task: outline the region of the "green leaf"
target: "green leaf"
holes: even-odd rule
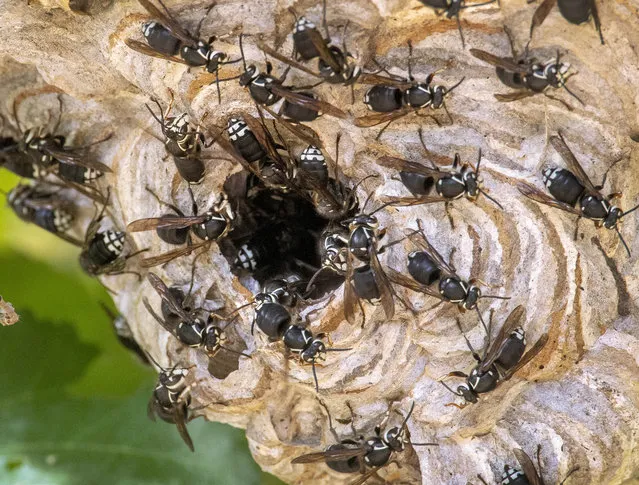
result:
[[[282,483],[273,476],[260,472],[250,455],[243,432],[225,425],[197,420],[188,425],[196,447],[196,453],[190,453],[173,426],[163,422],[152,423],[146,416],[146,406],[154,385],[156,373],[142,365],[119,344],[98,302],[108,302],[110,297],[97,280],[90,278],[81,271],[77,262],[78,250],[32,224],[24,224],[6,205],[0,208],[0,294],[13,304],[23,319],[13,327],[0,328],[2,373],[0,377],[3,393],[0,399],[0,484],[5,485],[52,485],[175,484],[276,485]],[[0,170],[0,188],[7,192],[19,179]]]
[[[3,351],[0,355],[0,388],[4,389],[0,402],[0,427],[3,439],[0,448],[0,484],[72,485],[101,484],[109,485],[186,484],[206,483],[211,485],[258,484],[262,482],[260,471],[246,451],[246,442],[242,431],[224,425],[197,420],[188,424],[196,446],[196,453],[189,452],[173,426],[163,422],[152,422],[146,418],[146,405],[153,388],[152,382],[146,385],[132,396],[125,398],[83,398],[70,396],[67,390],[99,354],[97,347],[80,341],[72,326],[65,324],[56,325],[37,319],[29,312],[23,312],[21,321],[12,327],[2,328]]]
[[[142,382],[148,382],[154,373],[138,364],[119,343],[115,337],[109,319],[103,311],[98,302],[110,302],[110,297],[97,281],[74,270],[57,270],[42,262],[36,261],[16,253],[0,250],[0,294],[13,304],[18,314],[31,310],[35,317],[42,320],[55,322],[64,321],[73,325],[81,340],[99,347],[101,352],[90,364],[89,368],[83,378],[75,383],[73,390],[74,394],[85,396],[120,396],[129,395],[137,390]]]

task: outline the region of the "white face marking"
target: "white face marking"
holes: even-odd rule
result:
[[[54,218],[54,226],[58,232],[64,232],[69,229],[73,218],[68,212],[61,210],[56,210],[53,212]]]
[[[152,30],[158,25],[156,21],[150,21],[152,22],[147,22],[143,24],[142,29],[143,34],[146,38],[150,35]]]
[[[87,168],[84,173],[84,182],[87,183],[92,181],[98,178],[102,175],[102,172],[93,169]]]
[[[103,242],[109,251],[110,252],[115,255],[119,255],[122,251],[124,243],[124,232],[109,231],[105,231],[102,235]]]
[[[227,131],[228,131],[231,140],[235,141],[245,136],[248,130],[248,127],[244,121],[235,119],[232,119],[229,121],[230,125]]]
[[[522,327],[517,327],[510,335],[521,341],[525,344],[525,332]]]
[[[294,29],[294,33],[297,33],[303,31],[307,29],[313,29],[316,27],[315,24],[309,21],[304,17],[300,17],[297,22]]]
[[[322,152],[316,146],[310,146],[304,150],[301,155],[301,160],[306,161],[315,161],[324,162],[325,158]]]
[[[238,254],[238,259],[241,266],[245,269],[254,270],[257,266],[254,253],[248,246],[242,245]]]
[[[518,478],[525,476],[523,472],[515,469],[509,466],[507,466],[502,475],[502,485],[508,485],[514,481]]]
[[[207,57],[206,55],[207,61],[216,60],[220,61],[226,58],[226,54],[220,51],[210,51],[209,49]]]
[[[558,169],[556,168],[550,168],[543,170],[542,175],[543,173],[543,180],[546,187],[550,187],[552,181],[556,179],[558,175]]]

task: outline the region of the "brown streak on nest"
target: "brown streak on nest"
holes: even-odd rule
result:
[[[604,257],[606,264],[610,270],[616,285],[618,295],[617,300],[617,311],[620,316],[625,316],[630,315],[633,306],[631,297],[628,291],[627,285],[623,277],[619,271],[616,263],[614,259],[608,256],[602,246],[598,237],[594,236],[591,239],[592,244],[598,247]]]
[[[198,72],[194,80],[190,82],[185,93],[185,98],[190,102],[192,102],[202,89],[210,85],[215,85],[215,75],[206,71]],[[238,68],[229,67],[229,68],[218,71],[218,78],[221,80],[237,76],[243,72],[243,71]],[[223,87],[227,84],[223,83],[219,83],[221,93],[223,89]],[[223,92],[222,97],[223,99]]]
[[[25,99],[42,95],[47,94],[65,94],[63,90],[55,86],[47,84],[41,87],[29,89],[20,92],[14,99],[13,103],[15,104],[16,110],[18,110],[20,105]]]
[[[336,384],[333,389],[339,392],[354,393],[359,394],[361,390],[370,387],[365,384],[361,384],[355,389],[354,384],[355,380],[371,373],[384,358],[384,357],[380,350],[379,352],[369,358],[367,363],[358,366],[346,373],[344,375]],[[345,389],[348,386],[350,390]]]
[[[133,24],[149,20],[149,16],[144,14],[132,14],[123,18],[119,23],[115,30],[109,35],[109,39],[108,44],[110,49],[114,48],[117,42],[122,40],[120,34],[125,30],[129,28]]]
[[[334,331],[339,328],[340,325],[343,321],[343,316],[341,308],[342,304],[342,300],[339,298],[335,298],[332,303],[332,304],[328,306],[327,311],[325,311],[321,319],[318,318],[318,321],[320,321],[321,331],[325,333],[329,333]]]
[[[472,256],[472,263],[470,271],[471,276],[483,274],[481,272],[482,263],[481,260],[482,253],[482,249],[480,245],[480,236],[471,224],[467,225],[467,231],[469,236],[472,240],[473,244]]]
[[[576,362],[580,362],[584,354],[584,344],[583,329],[581,297],[583,272],[581,265],[581,255],[578,253],[575,266],[575,291],[573,311],[572,317],[573,316],[575,323],[574,330],[575,328],[575,337],[578,357],[577,355]]]
[[[410,39],[415,44],[434,35],[453,31],[458,32],[457,22],[453,19],[432,18],[426,19],[422,16],[417,16],[409,19],[403,18],[393,18],[381,26],[378,39],[391,39],[390,43],[378,43],[376,47],[376,55],[385,55],[389,50],[398,46],[405,46]],[[487,34],[494,34],[503,32],[503,28],[491,26],[483,23],[476,23],[461,19],[463,32],[473,31],[480,32]]]

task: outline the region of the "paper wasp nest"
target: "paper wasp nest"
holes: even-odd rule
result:
[[[591,23],[575,26],[565,21],[556,9],[535,32],[531,48],[551,58],[558,50],[577,73],[569,87],[586,103],[582,106],[561,89],[554,93],[574,109],[540,95],[510,103],[499,103],[492,94],[510,90],[496,79],[494,68],[469,55],[470,46],[506,57],[511,51],[503,26],[512,31],[518,53],[524,50],[535,5],[508,0],[460,13],[467,47],[463,51],[455,21],[439,17],[416,0],[353,0],[328,3],[329,28],[334,42],[341,43],[346,20],[348,49],[368,71],[376,70],[373,58],[397,75],[407,76],[407,40],[413,43],[413,75],[420,79],[440,68],[435,81],[449,86],[466,77],[446,102],[455,124],[439,127],[430,119],[412,114],[397,121],[375,142],[379,128],[359,129],[349,120],[323,117],[311,124],[333,157],[337,132],[341,134],[339,167],[353,183],[371,173],[381,174],[357,190],[361,202],[374,187],[373,205],[384,195],[409,195],[391,171],[375,163],[382,154],[423,161],[417,130],[421,124],[429,150],[475,163],[479,147],[483,151],[482,170],[486,189],[504,206],[502,211],[483,196],[475,204],[460,198],[450,209],[455,225],[452,230],[442,204],[386,209],[377,214],[391,242],[422,218],[431,242],[445,257],[456,247],[452,260],[461,277],[486,281],[485,292],[510,296],[511,300],[482,300],[479,305],[486,319],[492,309],[497,328],[519,303],[527,308],[523,324],[530,345],[547,331],[550,340],[536,359],[504,384],[463,410],[446,404],[460,401],[436,380],[452,370],[469,371],[475,363],[454,320],[459,316],[473,346],[481,350],[485,335],[474,312],[461,313],[450,303],[433,308],[434,298],[397,288],[419,310],[415,316],[398,303],[395,318],[387,322],[381,308],[365,305],[367,320],[363,329],[343,321],[341,288],[310,317],[312,332],[329,332],[334,346],[354,350],[331,353],[318,371],[320,394],[315,393],[311,368],[292,359],[286,362],[281,343],[271,343],[258,331],[251,335],[252,306],[244,309],[229,329],[229,339],[253,357],[239,359],[239,369],[223,380],[210,377],[205,356],[180,344],[154,321],[141,303],[144,296],[158,309],[160,301],[148,282],[129,275],[104,278],[139,343],[165,365],[197,365],[193,406],[211,405],[201,411],[207,418],[245,428],[254,458],[265,469],[290,483],[347,483],[358,475],[339,475],[323,464],[291,465],[292,458],[334,444],[319,398],[330,408],[340,437],[351,437],[347,400],[353,406],[357,431],[369,437],[391,405],[405,414],[414,400],[416,408],[408,425],[413,442],[438,442],[439,447],[410,447],[380,473],[391,483],[478,484],[477,473],[489,483],[499,481],[504,464],[517,465],[512,450],[520,447],[532,456],[540,443],[546,483],[558,483],[573,466],[581,467],[569,480],[581,484],[621,484],[637,476],[639,416],[638,228],[636,212],[620,228],[633,253],[628,257],[615,234],[582,219],[577,240],[573,241],[574,217],[522,197],[513,184],[522,179],[542,188],[541,167],[562,162],[546,139],[560,129],[595,184],[614,161],[604,192],[623,192],[622,207],[633,207],[639,199],[639,148],[629,137],[638,128],[639,76],[639,2],[632,0],[597,1],[606,45],[602,46]],[[73,14],[67,1],[3,2],[0,83],[5,119],[14,98],[21,94],[23,126],[45,124],[48,111],[57,107],[50,93],[63,93],[62,133],[80,133],[84,143],[113,131],[113,138],[95,150],[113,171],[102,181],[112,187],[112,223],[123,229],[130,221],[163,213],[144,188],[148,186],[185,209],[191,205],[160,140],[161,131],[144,106],[153,95],[167,105],[169,87],[176,93],[176,112],[186,111],[212,134],[225,125],[229,112],[256,110],[247,92],[234,81],[221,83],[222,104],[218,106],[213,74],[142,55],[124,45],[127,38],[141,39],[140,25],[148,16],[136,1],[93,2],[90,17]],[[238,59],[237,35],[242,31],[248,60],[263,65],[264,55],[254,46],[257,34],[290,55],[293,21],[288,6],[320,24],[320,2],[221,0],[203,23],[201,38],[218,35],[215,47]],[[232,274],[230,264],[214,243],[197,264],[194,297],[202,305],[208,291],[222,314],[249,302],[258,286]],[[200,207],[209,207],[219,194],[226,176],[240,169],[234,162],[207,159],[207,176],[194,190]],[[355,84],[355,105],[348,87],[323,85],[315,89],[324,99],[359,116],[367,112],[362,100],[368,86]],[[185,257],[154,270],[167,284],[189,285],[192,257]],[[185,27],[195,27],[211,2],[172,1],[169,6]],[[380,255],[382,264],[405,272],[406,254],[414,249],[407,240]],[[132,235],[137,248],[150,247],[152,255],[171,249],[151,232]],[[295,85],[312,84],[313,79],[292,70],[287,81]],[[238,75],[241,63],[223,67],[222,78]],[[92,208],[85,200],[87,218],[75,228],[80,236]],[[276,75],[285,67],[274,60]],[[391,423],[402,419],[392,411]],[[211,153],[224,157],[214,146]]]

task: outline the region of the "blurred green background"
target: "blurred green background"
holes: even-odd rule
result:
[[[188,424],[197,452],[190,453],[173,426],[161,421],[151,422],[146,415],[146,406],[158,375],[120,345],[99,302],[111,302],[109,295],[98,282],[84,275],[77,262],[78,250],[35,226],[21,222],[3,201],[0,211],[0,295],[13,304],[22,319],[15,326],[0,328],[0,390],[0,485],[99,484],[138,485],[222,484],[227,485],[280,484],[275,478],[260,471],[250,456],[243,430],[198,419]],[[0,187],[5,193],[18,182],[18,178],[1,169]]]

